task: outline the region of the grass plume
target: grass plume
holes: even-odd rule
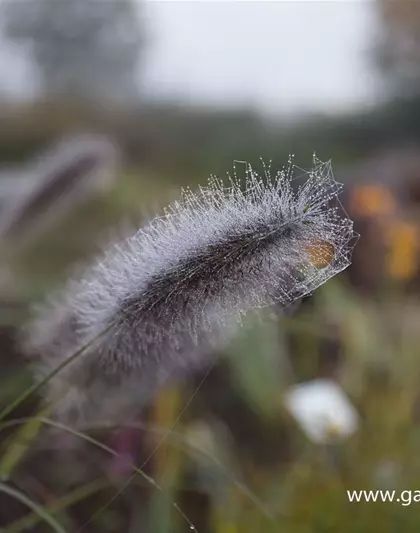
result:
[[[70,423],[85,423],[117,419],[144,403],[158,388],[169,380],[184,376],[207,361],[213,349],[218,348],[232,335],[242,316],[250,310],[274,304],[284,308],[311,292],[349,265],[354,241],[353,226],[336,199],[341,186],[333,178],[330,165],[314,160],[314,166],[300,186],[295,180],[296,169],[290,160],[288,167],[271,176],[267,167],[263,179],[247,164],[244,188],[235,173],[227,189],[218,178],[211,178],[208,186],[194,193],[188,190],[159,217],[155,218],[129,238],[108,248],[97,261],[80,276],[71,280],[42,307],[38,308],[26,332],[26,350],[38,356],[37,371],[40,378],[71,356],[91,339],[98,338],[79,357],[48,382],[47,395],[49,399],[60,397],[55,408],[56,416]]]

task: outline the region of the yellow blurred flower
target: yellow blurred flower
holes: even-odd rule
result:
[[[360,187],[356,187],[352,192],[350,200],[350,209],[352,214],[358,216],[367,216],[390,215],[396,211],[396,202],[390,190],[384,186],[378,185],[368,185]]]
[[[392,279],[401,280],[406,280],[412,278],[415,274],[418,267],[418,228],[411,224],[403,221],[393,221],[387,229],[387,241],[389,245],[389,251],[387,259],[387,272]]]

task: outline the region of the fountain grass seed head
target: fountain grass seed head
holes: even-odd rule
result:
[[[341,186],[333,178],[330,165],[314,159],[314,169],[307,173],[305,182],[297,186],[296,169],[292,163],[272,177],[267,167],[262,178],[250,165],[246,165],[246,179],[243,187],[235,174],[227,188],[216,178],[212,177],[207,188],[200,188],[198,192],[184,191],[177,202],[126,240],[113,245],[89,268],[37,311],[26,332],[26,349],[38,355],[37,374],[43,377],[92,339],[97,339],[69,365],[47,383],[47,398],[56,400],[55,415],[69,423],[109,422],[138,409],[160,386],[172,379],[180,378],[208,361],[212,352],[232,336],[243,315],[253,309],[271,305],[286,307],[311,292],[350,264],[351,252],[355,242],[352,222],[343,211],[337,197]]]

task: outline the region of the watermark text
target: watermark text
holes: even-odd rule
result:
[[[389,490],[346,490],[349,502],[354,503],[374,503],[378,502],[389,503],[395,502],[407,507],[413,503],[420,503],[420,490],[405,490],[401,491]]]

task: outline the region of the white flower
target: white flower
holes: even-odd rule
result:
[[[350,436],[356,431],[358,424],[358,416],[356,410],[338,384],[331,380],[323,379],[317,379],[292,386],[287,392],[285,398],[286,407],[298,422],[309,439],[317,443],[325,443]]]

